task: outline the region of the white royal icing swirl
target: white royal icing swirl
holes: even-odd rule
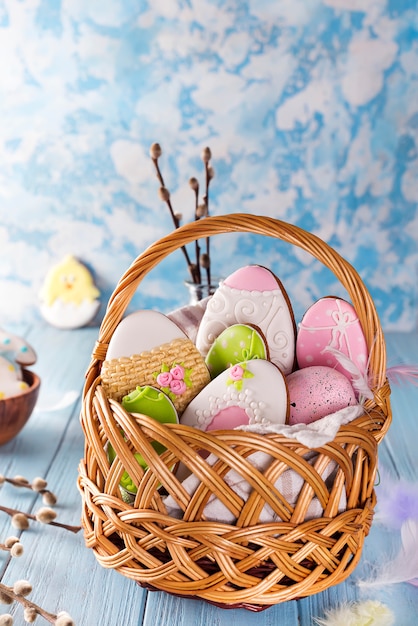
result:
[[[235,323],[256,325],[265,337],[269,352],[271,361],[280,367],[285,374],[292,370],[294,357],[295,337],[293,318],[288,306],[286,299],[280,289],[259,292],[233,288],[221,282],[218,289],[209,301],[198,331],[196,342],[197,347],[202,354],[206,355],[215,339],[228,327]]]

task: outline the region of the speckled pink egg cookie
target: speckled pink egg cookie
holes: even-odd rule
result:
[[[332,297],[326,297],[317,301],[307,310],[300,323],[296,343],[296,353],[299,369],[314,365],[323,365],[335,368],[344,374],[351,380],[351,375],[337,359],[334,355],[326,351],[327,347],[334,348],[350,359],[363,374],[367,366],[368,356],[368,351],[365,337],[359,319],[353,306],[344,300]]]
[[[286,374],[292,371],[295,359],[295,344],[296,328],[292,308],[286,292],[280,281],[270,270],[258,265],[242,267],[224,280],[209,301],[198,330],[196,341],[196,346],[205,357],[214,341],[226,328],[235,324],[247,324],[259,328],[267,344],[270,360],[279,367]]]
[[[180,423],[206,431],[224,429],[232,429],[242,425],[257,424],[285,424],[288,416],[288,393],[285,378],[279,369],[271,362],[260,359],[256,359],[235,365],[221,373],[198,394],[190,403],[181,416]]]
[[[293,425],[299,423],[308,424],[356,403],[355,393],[350,382],[344,374],[332,368],[325,366],[312,366],[291,373],[286,378],[288,387],[290,407],[289,424]]]

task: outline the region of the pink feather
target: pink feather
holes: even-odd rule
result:
[[[386,372],[388,379],[391,384],[398,385],[406,383],[411,383],[418,387],[418,365],[399,364],[395,366],[389,367]]]

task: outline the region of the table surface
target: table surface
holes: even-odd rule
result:
[[[77,626],[150,626],[161,625],[180,626],[205,625],[230,626],[311,625],[328,610],[348,601],[381,600],[394,612],[396,626],[416,626],[418,613],[418,589],[406,583],[363,590],[357,582],[369,576],[374,564],[390,558],[399,547],[399,532],[375,522],[366,540],[361,561],[354,573],[344,582],[312,597],[280,604],[259,613],[239,609],[223,610],[199,600],[176,598],[162,592],[148,592],[115,571],[102,568],[97,562],[92,551],[85,547],[82,531],[75,533],[33,521],[21,538],[25,551],[21,557],[10,559],[7,552],[0,551],[0,581],[9,585],[19,579],[28,579],[34,585],[30,599],[53,614],[64,609],[71,614]],[[22,432],[10,442],[0,447],[0,473],[9,477],[22,474],[29,480],[42,475],[48,482],[48,486],[57,496],[57,521],[76,525],[80,523],[81,499],[76,485],[78,464],[83,455],[84,440],[79,421],[80,402],[85,373],[98,332],[97,327],[63,331],[40,323],[34,327],[14,329],[27,338],[38,353],[38,360],[33,369],[42,379],[41,393],[34,412]],[[392,391],[393,423],[379,450],[379,466],[397,478],[418,481],[418,467],[416,454],[418,387],[408,384],[396,386]],[[418,334],[387,333],[388,365],[418,362]],[[41,497],[26,489],[17,489],[5,482],[0,488],[0,504],[33,513],[42,506]],[[17,532],[11,525],[9,516],[0,511],[0,541]],[[16,604],[11,607],[0,604],[0,613],[11,612],[17,625],[24,624],[22,608]],[[36,623],[47,623],[40,616]]]

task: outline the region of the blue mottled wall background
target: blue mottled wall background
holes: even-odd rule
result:
[[[187,222],[193,218],[193,197],[187,183],[191,175],[201,176],[200,151],[209,144],[216,173],[211,192],[211,214],[243,211],[275,216],[306,228],[330,243],[356,267],[372,293],[385,329],[416,329],[417,314],[418,218],[418,9],[416,0],[87,0],[0,0],[0,323],[38,319],[38,292],[47,270],[69,251],[91,266],[105,302],[123,272],[146,246],[173,229],[169,214],[157,195],[158,186],[148,154],[150,143],[160,141],[164,151],[161,164],[176,209]],[[290,294],[297,318],[319,296],[344,293],[321,265],[298,250],[269,240],[233,235],[227,247],[223,235],[213,241],[213,272],[223,276],[249,261],[270,266],[278,274]],[[180,251],[148,276],[131,306],[155,306],[166,312],[188,299],[182,283],[187,271]]]

